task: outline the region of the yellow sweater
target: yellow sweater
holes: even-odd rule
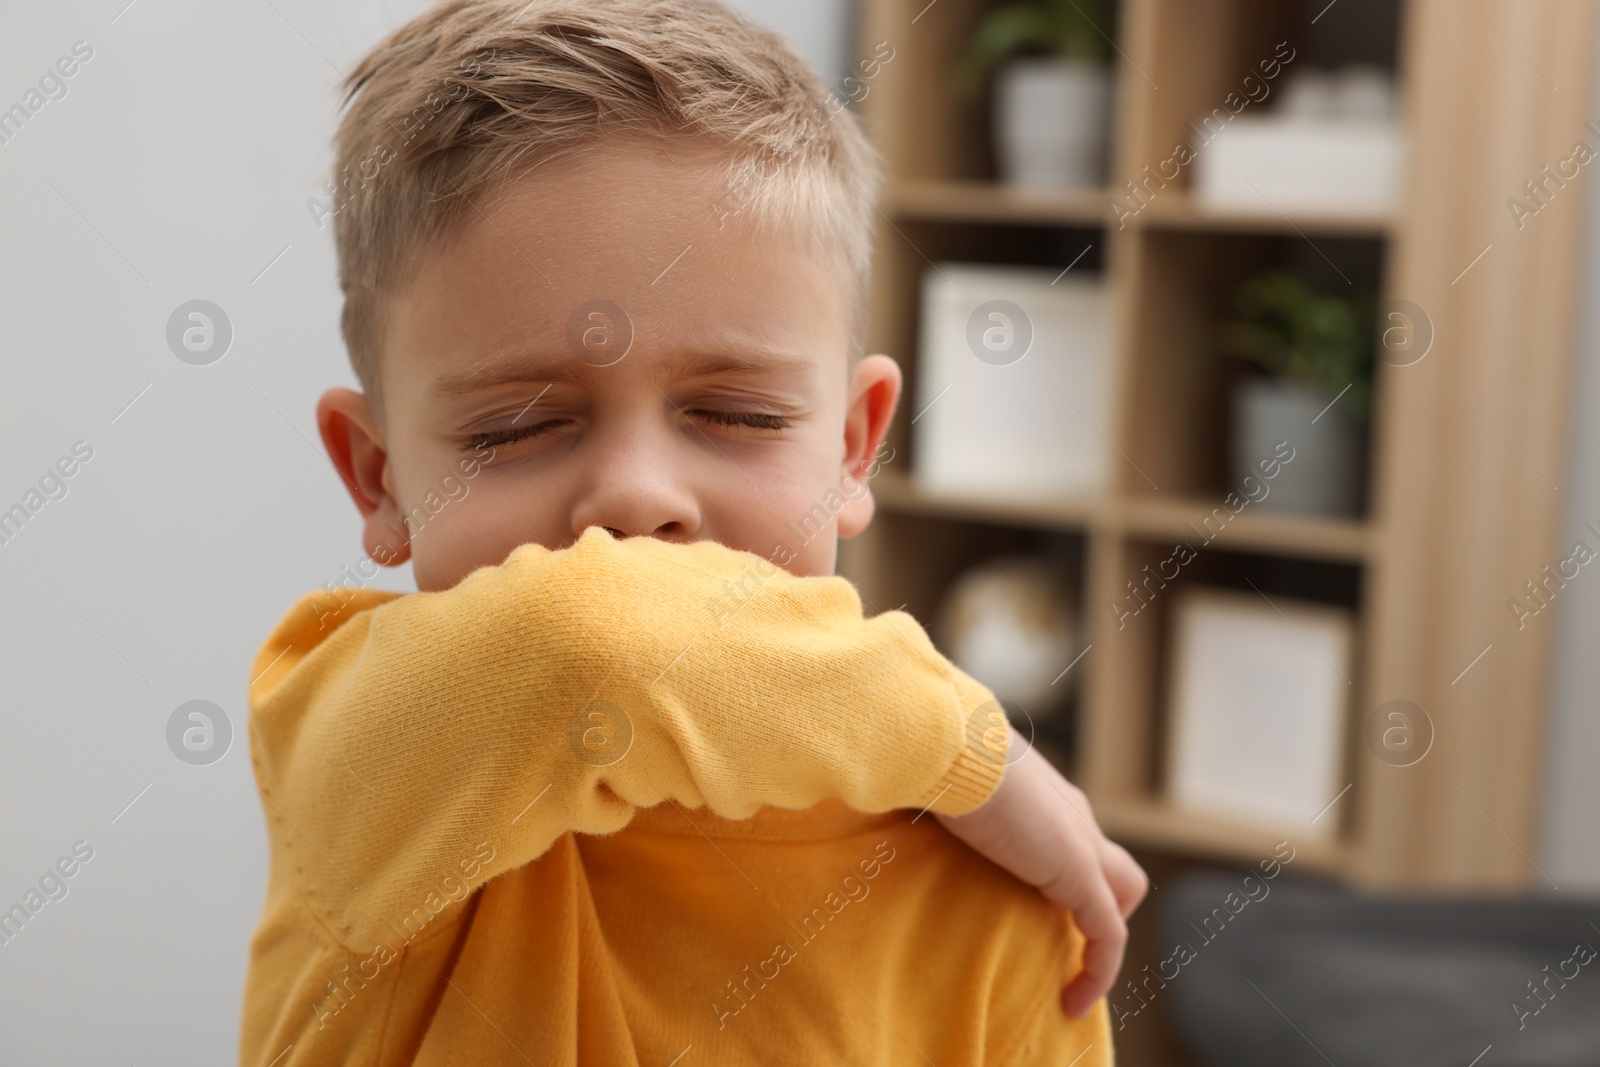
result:
[[[1104,1002],[1081,1022],[1061,1012],[1058,992],[1077,967],[1082,941],[1066,914],[959,842],[921,809],[958,814],[980,805],[1000,780],[993,724],[971,714],[993,695],[942,657],[910,616],[894,611],[864,620],[857,592],[844,578],[798,578],[715,542],[678,545],[591,530],[560,552],[528,544],[445,592],[324,591],[301,598],[266,641],[251,673],[251,751],[268,827],[272,862],[264,914],[252,940],[240,1051],[246,1067],[361,1064],[476,1065],[990,1064],[1095,1067],[1113,1062]]]

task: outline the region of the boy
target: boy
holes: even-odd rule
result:
[[[337,144],[343,175],[333,216],[346,301],[342,328],[364,393],[331,389],[317,407],[323,440],[365,519],[364,547],[381,564],[412,562],[419,594],[333,589],[303,597],[266,641],[251,674],[251,747],[272,843],[271,880],[248,976],[241,1055],[244,1064],[662,1064],[821,1063],[1110,1064],[1104,1001],[1143,882],[1136,864],[1097,830],[1079,793],[1011,735],[988,690],[952,667],[902,611],[865,618],[854,587],[833,575],[836,542],[871,521],[867,490],[901,387],[893,360],[860,353],[875,176],[870,151],[848,115],[831,115],[818,80],[780,40],[705,0],[447,0],[382,42],[356,71]]]

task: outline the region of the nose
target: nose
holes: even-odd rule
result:
[[[619,539],[635,536],[651,536],[674,541],[689,541],[698,533],[702,521],[699,503],[683,464],[689,461],[677,455],[669,434],[654,441],[648,427],[636,424],[624,427],[613,426],[585,441],[586,461],[577,465],[581,485],[571,516],[572,534],[575,539],[589,526],[600,526]]]

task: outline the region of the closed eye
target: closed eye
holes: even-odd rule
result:
[[[461,452],[480,451],[489,448],[506,446],[547,432],[561,425],[564,420],[551,420],[513,429],[481,433],[470,437],[461,447]]]
[[[481,433],[471,436],[461,447],[461,452],[482,451],[490,448],[503,447],[550,432],[565,424],[566,420],[557,419],[533,424],[519,428]],[[784,416],[765,412],[740,412],[709,409],[693,409],[687,413],[709,423],[767,430],[781,430],[790,427],[790,419]]]
[[[698,409],[690,412],[708,421],[725,425],[741,425],[755,428],[777,430],[787,428],[790,424],[790,420],[784,416],[762,412],[736,412]]]

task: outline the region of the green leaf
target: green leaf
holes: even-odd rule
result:
[[[1103,9],[1103,0],[1026,0],[994,8],[980,22],[967,49],[955,66],[957,84],[966,91],[973,93],[999,64],[1016,55],[1034,53],[1079,60],[1102,61],[1109,57],[1112,26]]]
[[[1013,4],[994,9],[980,24],[958,68],[963,85],[969,89],[976,89],[993,68],[1005,59],[1028,50],[1049,51],[1055,43],[1055,28],[1048,11],[1034,4]]]
[[[1218,330],[1218,351],[1252,361],[1275,377],[1315,387],[1333,396],[1347,389],[1345,405],[1354,416],[1364,419],[1370,406],[1376,327],[1375,301],[1370,295],[1352,296],[1315,292],[1298,276],[1286,270],[1272,270],[1249,278],[1236,291],[1236,305],[1241,317]]]

